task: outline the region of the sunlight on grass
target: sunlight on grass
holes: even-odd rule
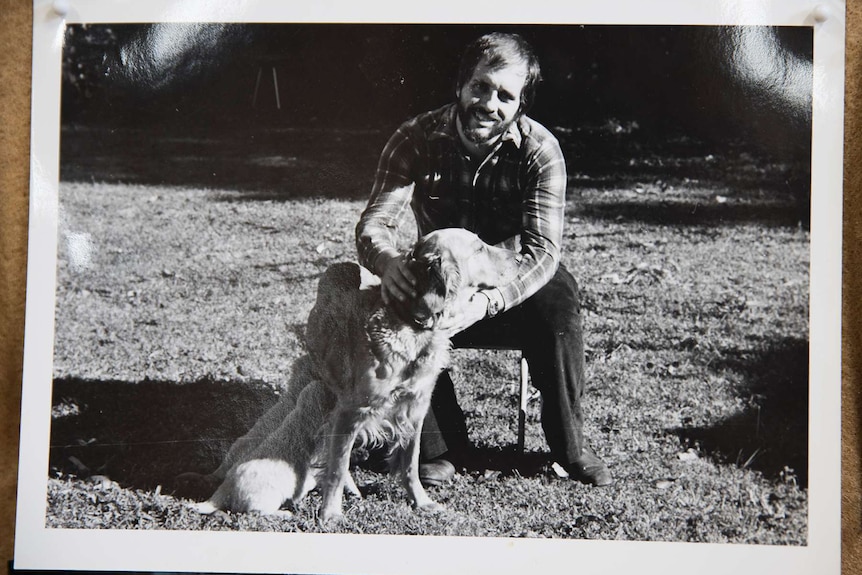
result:
[[[396,480],[363,468],[355,473],[364,499],[347,499],[341,532],[804,544],[807,538],[808,230],[785,218],[788,200],[767,186],[757,188],[758,171],[741,191],[713,177],[656,180],[642,174],[611,186],[581,174],[572,175],[563,261],[581,283],[588,360],[587,433],[594,448],[610,465],[616,484],[597,490],[559,478],[552,472],[538,416],[539,398],[530,401],[525,458],[515,461],[517,353],[458,350],[452,373],[477,451],[477,464],[461,471],[452,484],[432,491],[447,510],[432,516],[411,511]],[[355,259],[352,230],[365,201],[263,195],[255,198],[221,189],[65,181],[61,187],[61,221],[56,316],[55,377],[48,526],[72,528],[316,531],[317,494],[296,506],[292,519],[248,515],[198,516],[169,494],[174,476],[182,471],[211,471],[228,447],[281,392],[294,361],[303,354],[304,326],[321,272],[333,262]],[[291,167],[295,162],[269,158],[268,164]],[[87,258],[74,256],[87,237]]]

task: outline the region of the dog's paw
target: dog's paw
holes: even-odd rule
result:
[[[203,515],[210,515],[219,511],[219,508],[214,505],[211,501],[204,501],[206,502],[192,503],[189,507],[195,511]]]
[[[343,521],[344,519],[343,513],[341,509],[327,509],[322,507],[319,511],[317,517],[319,525],[326,526],[330,526],[335,525]]]
[[[348,473],[345,478],[344,494],[353,496],[359,499],[362,499],[362,495],[351,475]]]

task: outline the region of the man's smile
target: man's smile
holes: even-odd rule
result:
[[[498,118],[488,114],[479,109],[474,107],[470,110],[472,118],[481,125],[486,127],[490,127],[500,122]]]

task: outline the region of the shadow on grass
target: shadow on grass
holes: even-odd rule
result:
[[[221,190],[220,201],[283,201],[312,198],[341,198],[366,199],[370,191],[379,153],[386,141],[382,133],[367,131],[305,129],[239,128],[229,133],[199,132],[184,133],[177,128],[125,129],[112,130],[66,125],[61,134],[61,181],[92,182]]]
[[[468,472],[477,472],[498,471],[503,475],[519,475],[523,477],[532,477],[545,474],[551,462],[550,453],[540,452],[531,452],[517,453],[516,447],[514,445],[503,447],[484,447],[472,449],[467,460],[463,465]]]
[[[792,203],[780,204],[729,205],[683,202],[646,202],[619,201],[614,203],[584,205],[580,212],[582,216],[594,219],[616,221],[634,221],[655,225],[714,225],[748,223],[757,223],[774,226],[795,226],[801,224],[808,228],[808,218],[804,211]]]
[[[146,381],[135,383],[64,378],[53,381],[53,418],[51,426],[49,460],[52,474],[59,472],[85,478],[92,475],[103,475],[127,488],[152,490],[161,485],[166,493],[174,492],[176,475],[189,471],[208,473],[216,468],[233,442],[248,431],[259,417],[279,399],[276,393],[265,385],[203,380],[186,384],[157,381]],[[498,471],[504,475],[518,474],[527,477],[543,473],[549,461],[546,453],[517,454],[513,446],[495,448],[479,448],[472,450],[463,465],[468,472]],[[377,463],[366,467],[375,471],[384,471]]]
[[[782,477],[787,481],[796,480],[800,486],[806,487],[808,479],[808,388],[809,347],[806,340],[786,339],[761,354],[739,354],[735,359],[727,358],[714,366],[720,371],[727,369],[744,374],[750,386],[740,390],[746,400],[747,408],[739,414],[707,427],[680,428],[671,430],[685,441],[696,443],[722,460],[759,471],[772,478]]]
[[[513,476],[526,477],[534,477],[548,474],[551,463],[550,454],[545,452],[530,452],[518,453],[515,445],[499,446],[471,447],[467,452],[456,460],[451,460],[456,464],[456,468],[468,474],[483,475],[493,474],[505,477]],[[375,473],[387,473],[389,469],[384,450],[363,454],[363,459],[356,464],[360,467]],[[379,490],[379,486],[366,485],[359,488],[364,497]]]
[[[324,198],[365,200],[370,192],[378,157],[389,134],[384,130],[355,130],[334,128],[242,126],[230,131],[184,130],[176,126],[115,129],[66,125],[61,132],[61,181],[90,182],[218,190],[217,202],[285,201]],[[648,223],[687,225],[750,222],[785,225],[807,224],[809,180],[803,169],[748,156],[739,145],[727,146],[720,161],[706,161],[696,155],[708,154],[706,144],[632,141],[617,145],[587,134],[577,147],[564,146],[569,165],[585,170],[584,180],[570,179],[570,195],[582,188],[609,190],[631,189],[639,182],[680,182],[683,198],[664,202],[644,201],[586,205],[582,213],[589,217],[614,220],[619,216]],[[688,180],[700,187],[731,188],[743,204],[694,204],[684,198]],[[773,200],[764,202],[761,193],[766,193]]]
[[[67,378],[55,380],[53,388],[53,416],[50,438],[50,464],[52,472],[60,471],[81,477],[104,475],[124,486],[149,490],[161,485],[169,493],[176,475],[188,471],[209,472],[215,469],[234,440],[244,434],[264,411],[278,400],[275,391],[263,385],[205,381],[184,384],[156,381],[134,383]]]

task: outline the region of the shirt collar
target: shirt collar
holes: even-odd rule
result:
[[[456,104],[453,103],[446,108],[430,135],[430,139],[443,138],[458,141],[459,137],[457,132],[456,117]],[[520,118],[512,123],[507,130],[502,136],[502,142],[510,141],[514,144],[516,148],[520,148],[523,138],[521,131],[519,127],[522,118]]]

